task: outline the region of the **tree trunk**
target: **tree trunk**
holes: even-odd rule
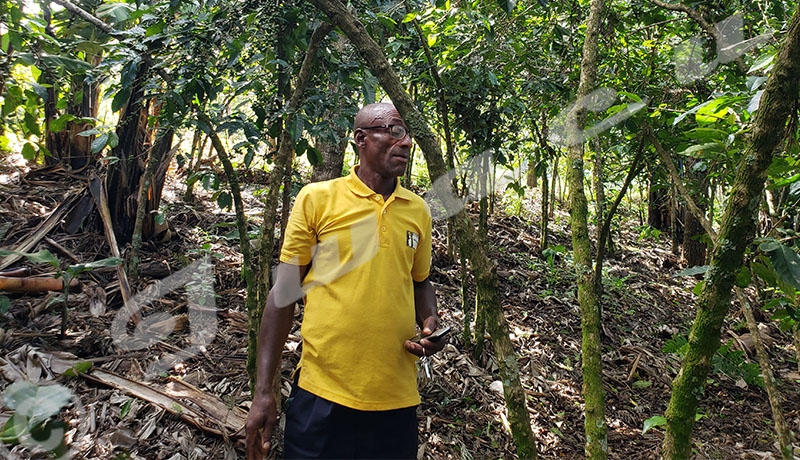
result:
[[[286,127],[291,125],[295,115],[301,104],[303,95],[311,77],[312,64],[323,39],[335,27],[331,24],[322,22],[313,33],[297,77],[296,86],[289,101],[287,116],[283,124],[284,128],[281,134],[278,149],[274,159],[274,165],[269,175],[267,186],[268,190],[264,205],[259,254],[260,263],[257,293],[257,299],[253,303],[252,308],[248,308],[249,324],[249,331],[247,370],[250,377],[251,388],[254,388],[256,374],[257,342],[258,332],[266,300],[270,287],[270,279],[273,257],[274,235],[280,186],[286,177],[290,174],[293,154],[293,142]]]
[[[280,238],[278,247],[282,247],[285,235],[285,231],[287,226],[290,213],[291,191],[293,181],[292,178],[292,168],[291,163],[293,163],[294,155],[291,155],[290,164],[287,173],[284,178],[282,191],[281,204]]]
[[[187,183],[183,198],[184,202],[192,202],[194,199],[193,189],[198,179],[194,175],[198,172],[207,144],[209,140],[209,136],[205,135],[196,153],[196,157],[194,162],[190,169],[187,170]]]
[[[106,181],[106,185],[109,192],[109,204],[115,232],[119,243],[123,245],[130,241],[135,223],[135,207],[128,205],[131,201],[135,202],[141,177],[145,167],[143,160],[150,140],[147,125],[149,103],[143,100],[144,94],[144,86],[149,67],[142,59],[131,89],[130,97],[121,111],[116,131],[119,141],[117,147],[112,149],[111,154],[119,159],[115,164],[110,166]],[[147,238],[149,234],[142,237]]]
[[[543,167],[542,178],[541,201],[541,216],[539,229],[540,231],[540,255],[548,246],[548,229],[549,223],[548,212],[549,204],[548,200],[549,194],[549,180],[547,174],[546,166],[544,169]]]
[[[326,138],[316,138],[315,146],[320,152],[322,156],[322,162],[314,166],[312,172],[311,181],[316,182],[330,180],[336,178],[341,177],[343,168],[345,152],[348,140],[345,129],[330,121],[338,140],[332,141]],[[331,118],[336,115],[329,112]]]
[[[778,437],[779,447],[783,460],[794,460],[791,429],[787,426],[782,409],[782,397],[777,387],[773,373],[771,368],[767,351],[761,339],[759,328],[750,305],[740,287],[735,287],[736,294],[744,312],[749,330],[753,339],[753,343],[761,371],[772,413],[776,433]]]
[[[593,182],[593,187],[595,192],[596,238],[599,245],[600,241],[600,233],[602,225],[604,221],[605,211],[605,193],[603,181],[603,157],[599,140],[597,138],[593,139],[595,147],[594,169],[592,178]]]
[[[632,181],[639,173],[642,169],[640,163],[643,155],[644,139],[642,139],[637,152],[631,164],[627,175],[618,194],[600,228],[597,239],[597,256],[595,264],[595,273],[596,291],[599,295],[603,293],[602,280],[602,269],[605,256],[605,252],[606,246],[605,241],[610,238],[610,231],[611,223],[618,207],[625,195]],[[602,304],[598,302],[600,314],[600,321],[602,321]]]
[[[131,240],[131,250],[128,256],[128,276],[135,279],[138,275],[138,267],[140,260],[140,251],[143,239],[142,234],[152,233],[154,218],[148,211],[148,204],[156,200],[148,200],[148,197],[152,197],[154,194],[156,170],[162,160],[162,157],[166,155],[165,147],[170,149],[172,142],[173,130],[169,129],[158,139],[155,146],[151,149],[139,188],[137,200],[137,208],[135,218],[135,222]],[[150,224],[151,232],[143,232],[147,220]]]
[[[796,10],[785,39],[776,57],[772,72],[767,82],[758,111],[754,114],[755,120],[746,151],[742,154],[721,223],[718,241],[712,253],[710,265],[698,303],[697,315],[690,333],[688,347],[680,371],[674,381],[672,395],[666,412],[667,426],[663,448],[663,457],[669,459],[689,458],[691,451],[691,436],[699,395],[704,388],[713,355],[719,346],[722,325],[730,304],[731,291],[746,249],[752,241],[760,199],[774,151],[785,130],[787,119],[798,97],[800,66],[800,13]]]
[[[556,191],[558,186],[559,180],[559,166],[560,158],[558,154],[556,154],[553,159],[553,168],[550,191],[549,208],[549,219],[553,219],[556,200]]]
[[[585,122],[586,108],[575,107],[568,116],[568,132],[567,180],[569,191],[571,233],[582,330],[582,370],[583,380],[582,391],[584,398],[585,456],[589,459],[606,459],[608,454],[607,431],[605,416],[605,393],[603,385],[601,355],[602,350],[599,297],[595,275],[592,265],[592,251],[587,221],[588,205],[584,190],[584,143],[581,137]],[[586,29],[579,87],[576,95],[578,99],[585,97],[593,90],[596,83],[598,42],[605,0],[592,0]]]
[[[87,83],[83,75],[73,79],[71,87],[71,100],[68,106],[67,111],[79,118],[97,118],[99,110],[100,82]],[[80,136],[79,133],[91,129],[92,124],[69,122],[65,131],[68,141],[66,158],[67,162],[72,169],[80,169],[93,162],[95,156],[91,151],[91,146],[94,136]],[[95,66],[101,62],[101,55],[87,55],[86,60]],[[75,95],[80,92],[82,96],[78,104],[74,99]]]
[[[706,244],[702,238],[707,232],[704,228],[704,223],[694,216],[687,205],[687,211],[684,216],[685,227],[684,231],[683,248],[683,253],[688,265],[691,266],[704,265],[706,257]],[[699,212],[705,217],[708,184],[707,173],[700,171],[692,171],[694,166],[697,162],[696,158],[691,158],[685,163],[686,178],[694,183],[696,193],[692,194]],[[706,219],[706,225],[711,226],[711,223]]]
[[[682,210],[677,197],[676,187],[672,186],[671,189],[671,193],[668,197],[668,216],[670,224],[669,231],[671,238],[671,253],[675,255],[680,255],[680,248],[682,240],[682,236],[684,231],[683,221],[681,220]]]
[[[668,200],[669,196],[668,189],[662,185],[657,183],[655,178],[651,175],[648,194],[648,211],[647,225],[658,230],[667,232],[671,232],[671,225]]]
[[[493,264],[486,254],[486,249],[482,244],[463,207],[452,219],[462,254],[470,261],[476,283],[476,289],[486,292],[483,297],[490,321],[488,327],[497,358],[501,380],[503,384],[508,417],[517,453],[520,459],[534,459],[538,457],[526,404],[526,396],[520,382],[517,358],[508,334],[508,326],[497,296],[498,288],[497,275]],[[426,117],[418,111],[380,48],[368,34],[362,24],[337,0],[311,0],[313,4],[327,15],[338,26],[343,30],[377,78],[412,131],[424,155],[432,181],[447,175],[447,171],[438,140],[427,124]],[[438,181],[446,186],[442,193],[448,193],[451,198],[457,196],[449,181]]]
[[[463,320],[463,339],[465,349],[469,349],[472,343],[471,324],[473,315],[472,314],[472,307],[469,300],[468,287],[469,276],[467,270],[465,257],[460,254],[461,282],[461,296]]]

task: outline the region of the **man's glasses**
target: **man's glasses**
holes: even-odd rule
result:
[[[403,139],[407,134],[411,136],[410,132],[405,126],[401,125],[391,124],[386,125],[379,125],[366,127],[362,127],[359,129],[376,129],[381,128],[388,129],[393,139]]]

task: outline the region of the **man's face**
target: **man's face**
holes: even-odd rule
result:
[[[364,172],[376,173],[385,178],[394,178],[403,175],[409,160],[411,141],[410,135],[406,134],[399,138],[393,137],[389,125],[396,125],[401,126],[408,131],[398,112],[391,104],[381,104],[369,111],[366,117],[359,120],[359,125],[355,130],[355,141],[360,153],[360,166]]]

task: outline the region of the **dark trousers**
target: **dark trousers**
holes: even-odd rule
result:
[[[295,386],[293,394],[287,402],[283,455],[285,459],[415,459],[417,447],[417,425],[416,406],[388,411],[362,411],[346,407],[324,399]]]

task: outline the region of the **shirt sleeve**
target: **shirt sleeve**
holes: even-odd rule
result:
[[[281,262],[302,266],[310,264],[312,257],[312,248],[317,244],[316,217],[311,188],[307,186],[302,188],[297,196],[286,227],[280,258]]]
[[[424,209],[423,213],[423,221],[421,228],[420,240],[414,256],[414,261],[411,273],[413,280],[417,282],[421,282],[428,278],[430,269],[432,250],[432,222],[430,210],[427,204],[423,202]]]

